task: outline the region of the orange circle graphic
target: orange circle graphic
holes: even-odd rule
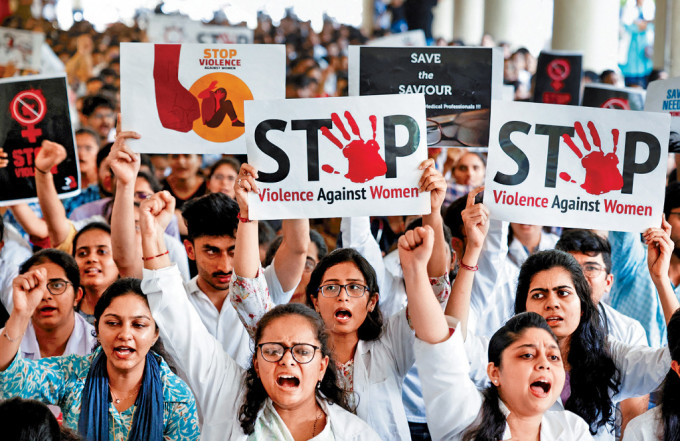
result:
[[[231,74],[220,72],[215,72],[199,78],[191,87],[189,91],[198,98],[202,116],[193,122],[193,131],[203,138],[213,142],[228,142],[241,136],[244,132],[244,101],[253,99],[252,93],[246,84],[239,78]]]

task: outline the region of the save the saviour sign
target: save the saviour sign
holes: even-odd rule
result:
[[[429,194],[418,192],[418,182],[422,172],[418,167],[427,157],[424,96],[420,94],[343,98],[304,99],[269,101],[249,101],[245,103],[248,162],[258,169],[260,194],[249,193],[249,216],[254,219],[317,218],[375,215],[423,214],[429,212]]]
[[[492,105],[490,142],[484,203],[488,205],[493,218],[528,224],[640,232],[649,227],[660,225],[663,208],[670,116],[656,113],[512,102],[494,101]]]

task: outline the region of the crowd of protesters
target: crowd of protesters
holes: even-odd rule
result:
[[[66,158],[65,147],[45,139],[34,163],[38,202],[6,207],[0,221],[0,398],[0,419],[11,439],[214,440],[476,440],[525,439],[558,440],[678,440],[680,431],[680,303],[680,192],[675,171],[669,172],[663,219],[643,234],[524,225],[493,220],[480,198],[486,170],[486,154],[461,148],[433,149],[420,167],[419,190],[430,194],[431,215],[252,221],[248,214],[248,192],[257,192],[257,171],[243,155],[135,154],[128,142],[145,134],[120,130],[120,43],[148,41],[140,25],[114,24],[99,33],[85,20],[64,31],[48,20],[12,15],[2,26],[44,32],[52,72],[67,72],[81,178],[81,194],[60,200],[50,172]],[[369,41],[359,29],[326,19],[320,33],[290,13],[276,25],[264,14],[258,20],[253,42],[286,45],[286,98],[322,98],[348,95],[348,47]],[[530,100],[537,59],[527,50],[485,37],[481,42],[435,40],[434,45],[503,47],[505,84],[513,85],[515,100]],[[408,10],[415,3],[394,1],[392,31],[417,26]],[[602,73],[586,72],[582,81],[623,85],[615,67]],[[26,73],[5,65],[3,76]],[[7,155],[0,148],[0,168],[8,166]],[[648,80],[664,77],[656,70]],[[430,26],[427,10],[421,21]]]

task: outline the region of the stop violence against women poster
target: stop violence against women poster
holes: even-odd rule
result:
[[[258,170],[259,194],[249,193],[249,217],[253,219],[270,219],[348,217],[352,216],[425,214],[430,212],[430,192],[422,193],[418,192],[418,183],[423,171],[417,169],[427,156],[425,137],[425,102],[422,94],[303,99],[269,101],[250,101],[246,103],[246,140],[248,148],[248,162]]]
[[[242,154],[246,152],[244,133],[244,102],[250,100],[285,98],[285,50],[283,45],[163,44],[141,43],[121,43],[121,91],[122,129],[139,132],[143,138],[130,141],[131,148],[140,153],[181,153]]]
[[[349,46],[349,95],[354,96],[421,93],[425,94],[427,119],[426,124],[428,147],[487,147],[488,142],[491,99],[502,99],[502,54],[499,48],[433,47],[412,47],[404,48]]]
[[[40,148],[43,140],[49,140],[63,145],[67,153],[66,159],[52,170],[55,186],[60,198],[77,195],[80,191],[80,175],[74,137],[70,120],[65,76],[34,75],[0,80],[0,107],[7,110],[0,119],[0,145],[8,155],[9,165],[0,169],[0,206],[13,205],[17,203],[38,201],[34,175],[34,159]]]
[[[484,200],[493,218],[526,224],[640,232],[649,227],[660,225],[663,208],[670,116],[666,114],[529,103],[494,101],[492,105],[491,131]]]

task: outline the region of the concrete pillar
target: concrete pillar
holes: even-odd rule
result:
[[[670,54],[670,42],[668,37],[670,33],[669,13],[673,6],[668,3],[672,0],[655,0],[656,9],[654,23],[654,46],[653,67],[659,69],[667,69],[666,62]]]
[[[673,77],[680,76],[680,0],[673,0],[672,3],[671,19],[670,40],[670,76]]]
[[[374,0],[363,0],[362,5],[362,19],[361,30],[367,37],[371,37],[373,32],[374,26],[374,12],[375,14],[374,5]]]
[[[462,40],[467,45],[479,45],[483,36],[484,24],[484,0],[455,0],[454,6],[453,23],[453,38]]]
[[[524,46],[536,55],[544,48],[549,38],[552,26],[552,0],[486,0],[484,10],[484,32],[490,34],[497,43],[504,41],[510,43],[512,50]]]
[[[598,73],[604,70],[618,68],[618,49],[620,0],[554,0],[554,10],[552,48],[556,50],[573,50],[582,52],[584,70],[591,70]]]
[[[434,39],[443,38],[448,41],[453,40],[454,14],[454,0],[439,0],[437,6],[433,8],[433,15],[432,34]]]

